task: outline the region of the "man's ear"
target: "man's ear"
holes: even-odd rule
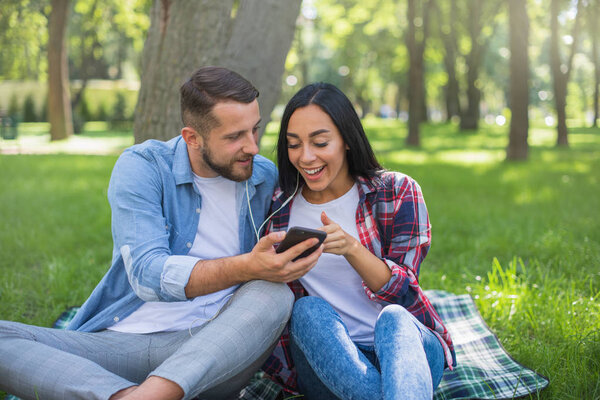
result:
[[[181,134],[184,140],[188,146],[195,149],[203,147],[203,140],[202,135],[198,134],[193,128],[187,126],[181,129]]]

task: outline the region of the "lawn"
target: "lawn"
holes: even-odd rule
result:
[[[414,177],[422,187],[433,227],[432,247],[421,269],[420,283],[426,289],[440,289],[472,295],[484,318],[514,359],[550,378],[551,384],[539,397],[543,399],[600,399],[600,195],[600,129],[571,129],[571,149],[556,149],[554,129],[535,125],[530,132],[530,160],[523,162],[505,162],[507,127],[483,125],[478,133],[459,133],[454,125],[423,125],[421,149],[409,149],[404,146],[405,125],[397,121],[372,119],[364,122],[379,160],[386,168],[401,171]],[[0,156],[0,318],[47,326],[67,307],[83,302],[110,265],[111,251],[110,212],[106,198],[106,187],[117,155],[22,154]],[[106,153],[117,152],[131,142],[131,135],[98,130],[76,137],[92,144],[92,148],[110,148]],[[26,140],[44,140],[44,128],[39,125],[24,126],[20,153],[27,149]],[[275,126],[271,125],[262,142],[262,153],[274,159]],[[67,143],[53,144],[56,152],[75,152]]]

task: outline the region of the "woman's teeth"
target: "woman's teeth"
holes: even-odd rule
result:
[[[323,165],[322,167],[315,169],[310,169],[312,170],[306,169],[303,170],[309,175],[313,175],[316,174],[321,171],[324,167]]]

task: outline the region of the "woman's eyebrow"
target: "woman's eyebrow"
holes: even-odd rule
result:
[[[331,132],[327,129],[319,129],[309,134],[309,137],[313,137],[323,133],[326,133]],[[287,131],[286,136],[296,137],[294,138],[299,138],[299,135],[295,133],[289,132],[288,133]]]

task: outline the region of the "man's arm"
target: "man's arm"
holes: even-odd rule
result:
[[[309,271],[316,263],[322,252],[322,246],[310,255],[293,262],[293,259],[317,243],[317,239],[309,239],[281,253],[276,253],[273,245],[281,241],[285,236],[285,232],[274,232],[260,239],[251,252],[236,256],[210,260],[201,260],[197,262],[193,269],[185,289],[186,297],[191,298],[211,293],[245,282],[258,279],[276,282],[289,282],[299,278]]]

